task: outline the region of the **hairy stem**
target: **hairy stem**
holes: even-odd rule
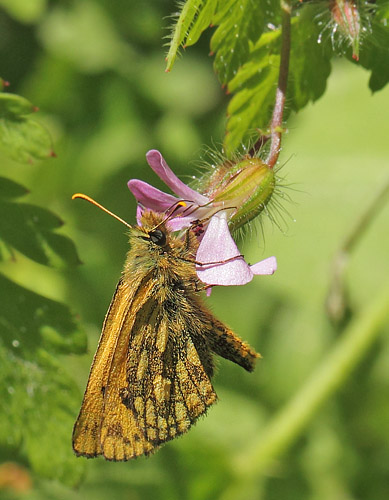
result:
[[[290,0],[281,0],[282,18],[282,28],[281,49],[280,68],[274,108],[271,122],[270,151],[266,162],[270,169],[274,167],[278,159],[281,147],[282,126],[284,109],[286,97],[287,85],[289,70],[289,65],[291,41],[291,12],[292,8]]]

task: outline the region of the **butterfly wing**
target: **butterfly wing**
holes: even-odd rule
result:
[[[199,332],[201,333],[201,337],[206,337],[208,349],[222,357],[231,361],[241,366],[245,369],[250,372],[254,370],[257,359],[262,357],[257,353],[245,342],[239,337],[229,328],[220,321],[207,309],[205,305],[194,296],[190,297],[193,303],[191,307],[195,309],[196,313],[194,320],[201,324],[194,327],[192,331],[197,332],[197,337],[193,340],[198,344]]]
[[[153,451],[161,444],[187,431],[200,415],[204,414],[209,406],[216,401],[216,395],[198,352],[199,346],[195,346],[190,334],[191,325],[184,319],[189,316],[180,313],[181,309],[176,303],[174,320],[169,313],[171,301],[160,301],[156,291],[139,311],[131,333],[128,349],[116,350],[114,357],[105,395],[103,422],[101,432],[101,442],[102,452],[105,458],[113,460],[126,460]]]
[[[130,286],[125,280],[121,279],[118,284],[105,319],[100,340],[92,365],[80,412],[73,430],[73,448],[77,455],[92,457],[102,454],[101,443],[101,431],[104,414],[104,403],[106,389],[112,370],[116,369],[117,357],[114,361],[115,353],[122,352],[123,348],[128,346],[128,336],[131,331],[133,323],[145,297],[152,293],[152,281],[144,279],[137,287]],[[140,296],[139,290],[143,290]]]
[[[261,357],[260,354],[256,353],[250,346],[239,337],[228,327],[211,315],[209,326],[208,326],[207,335],[210,347],[216,354],[241,366],[246,370],[250,372],[254,370],[257,359]]]

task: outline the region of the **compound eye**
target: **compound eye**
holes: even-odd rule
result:
[[[150,232],[149,235],[152,242],[160,246],[164,246],[166,243],[166,237],[165,233],[160,230],[161,229],[157,229]]]

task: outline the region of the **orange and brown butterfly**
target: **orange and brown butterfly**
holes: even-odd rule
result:
[[[92,457],[103,455],[107,460],[123,461],[152,453],[162,444],[186,432],[218,398],[210,380],[214,371],[213,352],[238,364],[251,372],[259,355],[213,315],[204,304],[200,294],[205,287],[196,275],[195,258],[198,243],[194,231],[188,230],[182,239],[167,229],[165,215],[149,211],[143,213],[139,226],[131,226],[85,195],[77,194],[72,198],[82,198],[92,202],[129,226],[130,247],[125,265],[104,322],[101,336],[91,369],[81,409],[73,431],[73,449],[77,455]]]

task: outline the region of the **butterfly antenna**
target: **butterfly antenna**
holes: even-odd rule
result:
[[[187,204],[185,200],[181,200],[175,203],[166,210],[167,214],[165,218],[152,229],[153,230],[157,229],[157,228],[163,224],[172,217],[174,213],[178,208],[183,207],[187,207]]]
[[[209,216],[202,219],[199,219],[193,222],[197,225],[203,224],[208,221],[216,214],[227,209],[224,207],[222,207],[220,208],[214,212]],[[228,209],[235,209],[235,211],[238,207],[231,206],[233,207],[228,207]]]
[[[96,206],[116,219],[129,228],[132,229],[133,227],[128,223],[112,212],[107,209],[103,206],[90,197],[84,194],[80,193],[77,193],[72,196],[72,200],[79,198],[87,201]]]

